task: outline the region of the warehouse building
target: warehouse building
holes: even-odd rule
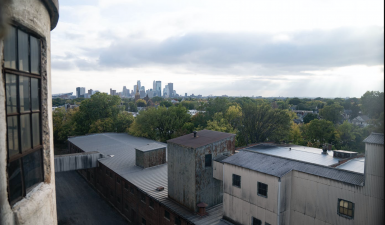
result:
[[[197,133],[187,135],[167,141],[169,145],[144,138],[135,137],[122,133],[111,133],[95,134],[69,138],[69,147],[70,153],[92,152],[98,151],[105,156],[99,160],[99,166],[91,169],[79,170],[81,175],[132,224],[228,224],[221,220],[223,215],[222,194],[222,182],[213,178],[213,170],[212,161],[217,157],[233,152],[235,148],[235,135],[213,131],[201,131]],[[188,191],[190,186],[177,186],[181,181],[183,174],[175,172],[177,168],[182,168],[186,176],[192,179],[193,186],[201,181],[201,185]],[[183,202],[178,196],[185,196],[189,201]],[[214,187],[215,193],[209,191]],[[206,190],[210,194],[203,194]]]
[[[330,151],[299,146],[280,146],[263,144],[247,148],[229,157],[223,157],[214,161],[214,177],[224,182],[223,197],[223,217],[235,224],[269,225],[288,224],[336,224],[384,224],[384,134],[373,133],[363,141],[366,143],[365,158],[360,158],[356,153],[345,151]]]

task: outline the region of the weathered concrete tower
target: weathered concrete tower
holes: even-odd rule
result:
[[[232,154],[235,149],[235,134],[206,130],[196,132],[169,140],[167,148],[168,154],[168,193],[169,197],[185,206],[196,213],[198,204],[202,202],[207,204],[209,207],[223,202],[223,188],[222,181],[213,178],[213,159],[224,154]]]

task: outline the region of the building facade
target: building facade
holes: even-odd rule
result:
[[[76,98],[78,98],[83,97],[83,96],[85,93],[85,87],[77,87],[76,90]]]
[[[10,24],[0,24],[0,28],[5,26],[7,31],[0,36],[0,60],[1,64],[0,97],[0,224],[57,224],[54,168],[53,163],[53,150],[51,73],[50,32],[57,24],[59,16],[58,0],[14,0],[12,1],[1,1],[0,6],[0,14],[9,18]]]

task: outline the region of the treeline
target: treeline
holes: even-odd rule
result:
[[[151,99],[152,106],[147,106],[145,110],[140,111],[135,119],[128,111],[137,106],[137,102],[101,93],[97,93],[90,98],[82,101],[79,107],[72,110],[56,109],[53,114],[55,141],[62,142],[69,136],[106,132],[126,132],[132,135],[165,142],[170,139],[198,130],[206,129],[232,133],[236,134],[236,146],[244,146],[251,143],[269,141],[279,143],[290,143],[309,146],[318,147],[325,143],[332,143],[334,148],[355,151],[364,151],[362,140],[372,132],[383,132],[383,119],[384,115],[383,92],[367,92],[359,99],[296,99],[274,100],[245,98],[219,98],[204,100],[191,99],[174,104],[164,99]],[[345,109],[356,110],[358,106],[357,116],[359,111],[373,118],[369,127],[361,128],[343,120],[342,114]],[[292,121],[298,116],[289,109],[299,105],[307,110],[319,112],[319,115],[309,113],[304,119],[304,124],[297,124]],[[192,116],[188,113],[188,109],[196,109],[204,111]]]

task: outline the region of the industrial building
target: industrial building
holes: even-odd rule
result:
[[[143,138],[135,137],[122,133],[111,133],[95,134],[68,138],[70,153],[99,152],[105,156],[98,161],[98,167],[90,169],[78,170],[81,175],[132,224],[228,224],[221,221],[223,209],[222,202],[222,182],[213,178],[213,170],[212,161],[217,157],[222,157],[227,153],[233,153],[235,148],[235,135],[220,132],[204,130],[194,134],[190,134],[177,138],[169,140],[167,145],[163,143]],[[191,185],[182,185],[183,172],[190,180]],[[185,196],[188,201],[184,201],[180,196]],[[203,202],[203,207],[199,209]]]
[[[269,225],[290,224],[384,224],[384,134],[373,133],[363,141],[366,143],[365,152],[365,157],[359,157],[356,153],[345,151],[331,151],[292,145],[280,146],[262,144],[247,148],[232,156],[214,161],[214,177],[224,182],[223,197],[223,217],[235,224]]]

